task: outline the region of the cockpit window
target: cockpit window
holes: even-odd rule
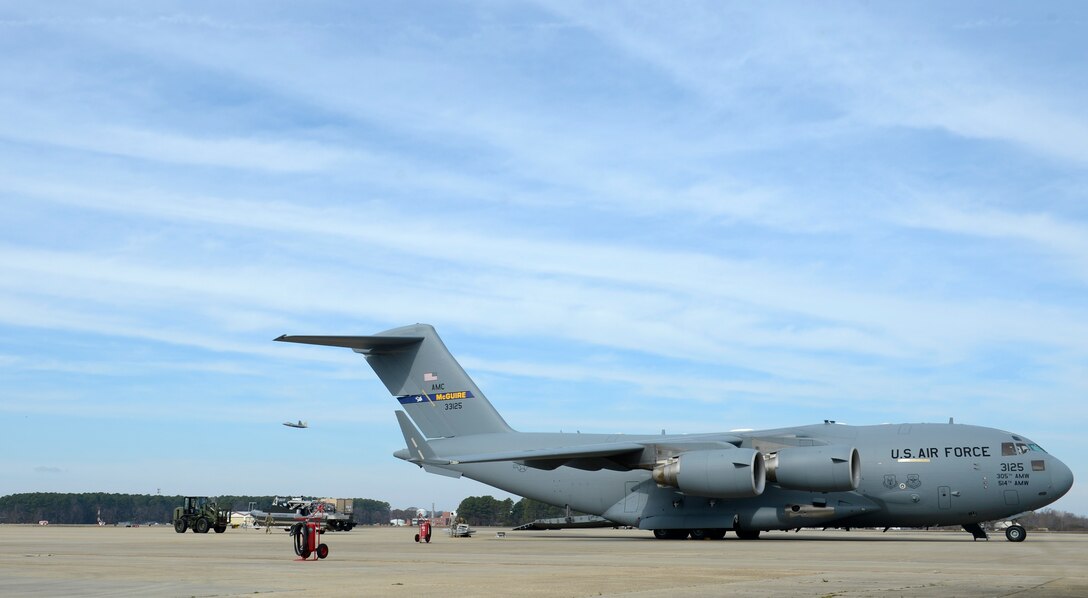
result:
[[[1013,456],[1026,454],[1030,452],[1046,452],[1038,444],[1028,444],[1021,442],[1004,442],[1002,445],[1002,456]]]

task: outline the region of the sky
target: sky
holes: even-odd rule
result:
[[[361,357],[347,350],[271,342],[281,334],[369,334],[416,322],[430,323],[512,428],[522,431],[693,433],[820,423],[955,422],[1002,428],[1028,437],[1070,465],[1079,483],[1053,507],[1088,516],[1088,111],[1088,6],[1082,3],[549,2],[79,2],[0,2],[0,449],[0,494],[41,491],[344,496],[452,510],[466,495],[510,496],[477,483],[430,475],[390,455],[404,444],[393,413],[398,406]],[[302,418],[307,431],[281,426]]]

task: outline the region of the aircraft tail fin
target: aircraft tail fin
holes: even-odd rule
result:
[[[454,358],[431,325],[416,324],[390,330],[371,336],[282,336],[274,340],[280,341],[350,348],[363,355],[380,379],[427,438],[449,437],[513,431]]]

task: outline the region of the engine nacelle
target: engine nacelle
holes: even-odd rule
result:
[[[856,448],[840,445],[827,446],[788,447],[766,455],[766,476],[768,481],[774,482],[785,488],[800,490],[827,492],[856,490],[860,481],[860,457]]]
[[[660,485],[676,487],[686,494],[718,498],[741,498],[758,496],[764,491],[766,476],[763,455],[753,449],[739,448],[719,450],[705,450],[685,452],[653,468],[653,479]]]

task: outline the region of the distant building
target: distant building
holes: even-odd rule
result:
[[[445,511],[447,512],[437,511],[431,512],[420,508],[411,522],[414,527],[419,525],[420,520],[430,519],[433,526],[448,527],[456,512]]]
[[[256,527],[257,522],[250,512],[242,512],[232,511],[230,514],[229,523],[230,527],[235,528],[239,527],[244,528]]]

